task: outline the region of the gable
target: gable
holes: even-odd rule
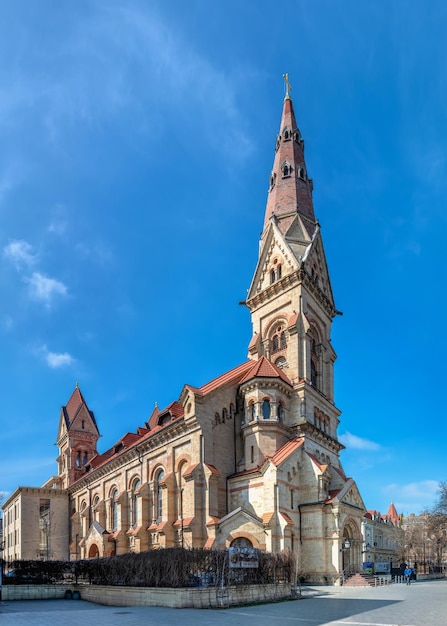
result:
[[[335,309],[335,305],[325,254],[320,230],[318,228],[314,238],[303,257],[303,266],[307,274],[317,289],[321,291]]]
[[[299,263],[294,253],[279,229],[272,221],[264,239],[254,276],[248,294],[247,299],[251,298],[261,291],[269,287],[272,283],[271,272],[276,272],[275,281],[291,273],[299,268]],[[278,268],[281,267],[280,274],[278,279]]]
[[[330,503],[340,503],[355,507],[367,511],[357,486],[354,480],[350,478],[346,482],[344,486],[339,490],[337,490],[331,494]]]

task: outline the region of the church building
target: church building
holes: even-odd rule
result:
[[[303,138],[297,124],[287,81],[265,210],[258,259],[245,303],[252,317],[252,336],[248,340],[248,360],[200,387],[185,385],[179,396],[163,409],[155,408],[148,421],[104,452],[98,452],[99,426],[78,385],[60,413],[58,433],[58,473],[43,486],[47,524],[44,548],[51,551],[51,524],[66,525],[65,544],[55,558],[90,558],[175,546],[222,549],[231,546],[249,546],[273,552],[290,550],[297,554],[299,572],[314,581],[338,582],[343,569],[362,563],[362,524],[366,510],[354,480],[345,475],[339,458],[343,446],[337,436],[340,412],[334,402],[334,363],[337,357],[331,342],[331,325],[337,314],[319,223],[315,216],[312,195],[313,185],[306,166]],[[4,505],[5,512],[26,496],[19,487]],[[13,546],[6,546],[5,559],[19,553]],[[65,495],[67,508],[61,513],[60,498]],[[29,531],[29,524],[22,524],[22,534]],[[10,531],[5,513],[5,534]]]

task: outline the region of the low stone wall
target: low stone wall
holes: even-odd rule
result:
[[[52,584],[46,585],[3,585],[1,595],[2,601],[25,600],[36,600],[57,599],[61,599],[65,597],[65,593],[68,587],[63,584],[60,585]]]
[[[204,608],[240,605],[255,602],[267,602],[291,597],[291,584],[282,583],[277,585],[257,585],[234,587],[230,587],[223,590],[213,587],[203,588],[155,588],[88,585],[7,585],[2,587],[2,601],[22,600],[53,599],[64,598],[67,589],[79,592],[81,599],[100,604],[114,606],[159,606],[175,608]],[[77,600],[66,600],[73,602]]]

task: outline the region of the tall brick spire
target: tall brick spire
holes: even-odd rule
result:
[[[279,133],[276,140],[276,148],[267,201],[264,225],[265,230],[273,216],[281,231],[285,235],[298,212],[310,237],[314,234],[315,226],[315,219],[312,198],[312,180],[308,178],[304,155],[304,143],[297,125],[293,108],[292,100],[289,93],[290,86],[287,75],[283,75],[286,82],[286,91]]]

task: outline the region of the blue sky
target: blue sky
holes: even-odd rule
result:
[[[356,479],[367,507],[385,512],[392,500],[401,513],[418,512],[434,503],[438,482],[446,479],[446,418],[443,410],[446,296],[445,280],[447,100],[447,3],[437,0],[424,5],[416,1],[296,0],[285,7],[266,0],[197,0],[48,1],[0,0],[0,359],[1,423],[0,491],[10,493],[17,485],[39,485],[56,472],[56,438],[60,407],[67,401],[77,381],[100,426],[100,452],[147,420],[156,401],[161,408],[177,398],[184,384],[200,385],[245,360],[251,329],[248,311],[237,303],[245,298],[254,270],[284,92],[282,73],[289,72],[296,117],[306,143],[306,166],[314,181],[314,210],[320,220],[337,308],[345,313],[334,322],[333,342],[336,352],[336,402],[342,413],[339,435],[346,448],[341,459],[347,473]]]

